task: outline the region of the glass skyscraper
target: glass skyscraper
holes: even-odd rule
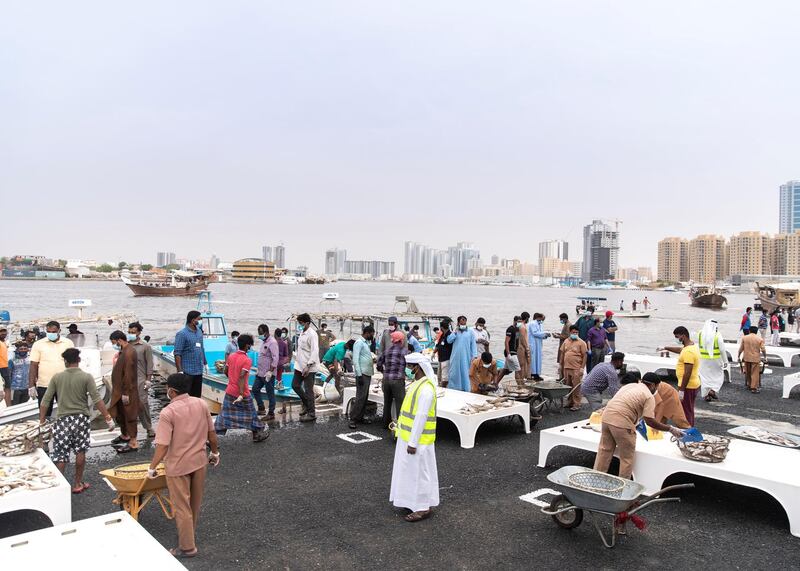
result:
[[[780,186],[779,232],[783,234],[790,234],[800,229],[800,181],[790,181]]]

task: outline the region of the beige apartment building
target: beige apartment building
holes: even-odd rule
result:
[[[752,231],[738,233],[730,238],[730,255],[728,275],[767,275],[780,272],[773,271],[774,262],[773,255],[773,240],[768,234]]]
[[[719,280],[723,280],[728,274],[727,251],[725,238],[723,236],[707,234],[698,236],[689,241],[688,251],[689,265],[689,280],[700,283],[713,283]]]
[[[688,281],[689,277],[688,250],[688,240],[677,237],[667,237],[658,242],[658,254],[657,279],[666,282],[675,282]]]

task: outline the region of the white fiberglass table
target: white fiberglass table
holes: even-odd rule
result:
[[[629,367],[635,367],[640,371],[642,375],[649,372],[656,372],[660,371],[665,372],[675,371],[677,364],[677,359],[670,356],[664,357],[654,355],[634,354],[630,354],[626,353],[624,361],[625,365]]]
[[[520,416],[526,433],[530,433],[530,407],[528,403],[513,401],[512,406],[471,414],[465,414],[458,411],[466,404],[482,404],[494,398],[486,396],[449,389],[438,388],[437,394],[441,394],[444,389],[444,396],[437,396],[437,417],[451,421],[457,427],[460,437],[461,447],[469,449],[474,447],[476,434],[480,425],[488,420],[514,416]],[[342,404],[343,410],[347,411],[349,402],[355,397],[356,391],[355,387],[345,387]],[[370,388],[368,401],[383,404],[383,394],[380,389],[376,392],[374,383]]]
[[[56,477],[57,485],[49,488],[35,490],[19,488],[8,492],[0,497],[0,513],[6,513],[24,510],[30,510],[39,512],[47,516],[54,525],[69,523],[71,519],[71,486],[43,450],[38,449],[31,453],[14,457],[0,457],[0,469],[5,465],[23,465],[35,464],[43,470],[48,472]]]
[[[800,373],[794,373],[789,375],[785,375],[783,378],[783,398],[789,398],[792,389],[797,386],[800,386]]]
[[[786,346],[776,346],[767,344],[765,347],[767,357],[781,360],[784,367],[791,367],[793,357],[800,356],[800,346],[796,347]],[[739,341],[726,340],[726,349],[728,353],[730,362],[738,362],[738,353]]]
[[[632,478],[645,486],[645,493],[652,493],[662,488],[665,480],[672,474],[687,473],[763,490],[779,502],[788,516],[791,534],[800,538],[800,451],[761,443],[732,438],[726,459],[720,463],[707,463],[690,460],[684,457],[666,433],[662,440],[647,441],[637,434],[636,450]],[[563,446],[596,452],[600,442],[600,433],[588,428],[588,420],[551,428],[540,432],[539,467],[545,467],[549,453],[554,447]]]
[[[781,342],[791,345],[795,344],[800,344],[800,333],[790,332],[791,331],[786,331],[779,334],[779,338]]]
[[[23,569],[28,568],[45,569],[91,567],[101,567],[87,564],[87,559],[98,552],[102,553],[102,567],[118,571],[140,571],[144,569],[171,570],[184,570],[184,566],[124,510],[112,514],[95,517],[76,522],[0,539],[0,559],[5,569]]]

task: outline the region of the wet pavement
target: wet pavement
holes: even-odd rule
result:
[[[787,517],[777,502],[762,492],[694,476],[668,482],[691,481],[698,487],[681,493],[682,503],[652,506],[641,514],[650,522],[646,533],[631,530],[613,550],[604,548],[588,518],[575,530],[565,531],[519,496],[551,486],[545,475],[566,464],[592,465],[593,453],[562,449],[552,452],[547,470],[538,468],[538,430],[589,417],[586,405],[582,412],[547,413],[529,436],[523,433],[520,421],[498,420],[481,427],[473,450],[460,449],[454,426],[441,420],[436,444],[442,502],[432,519],[411,525],[388,502],[394,445],[377,422],[358,429],[382,439],[355,444],[337,437],[351,432],[345,419],[332,413],[312,424],[277,421],[267,442],[253,444],[247,431],[231,431],[220,439],[221,465],[210,469],[197,536],[200,556],[185,563],[189,569],[275,569],[408,567],[462,569],[541,567],[547,569],[687,568],[732,569],[796,568],[800,559],[800,539],[789,534]],[[776,367],[758,396],[746,391],[739,371],[723,389],[719,403],[697,402],[698,426],[703,432],[721,434],[744,419],[768,428],[800,432],[800,394],[782,400],[780,382],[789,370]],[[114,512],[113,494],[97,474],[100,469],[136,460],[147,461],[153,452],[145,440],[139,453],[118,457],[109,449],[96,450],[86,472],[92,489],[73,498],[73,520]],[[157,506],[150,506],[141,514],[140,523],[167,548],[177,545],[174,524],[164,518]]]

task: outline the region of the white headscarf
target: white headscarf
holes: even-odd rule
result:
[[[413,352],[405,355],[406,362],[410,364],[418,364],[429,378],[433,379],[437,378],[433,370],[430,359],[421,353]]]
[[[702,340],[701,348],[710,355],[713,355],[714,343],[718,330],[718,324],[716,320],[710,319],[705,322],[701,332]]]

